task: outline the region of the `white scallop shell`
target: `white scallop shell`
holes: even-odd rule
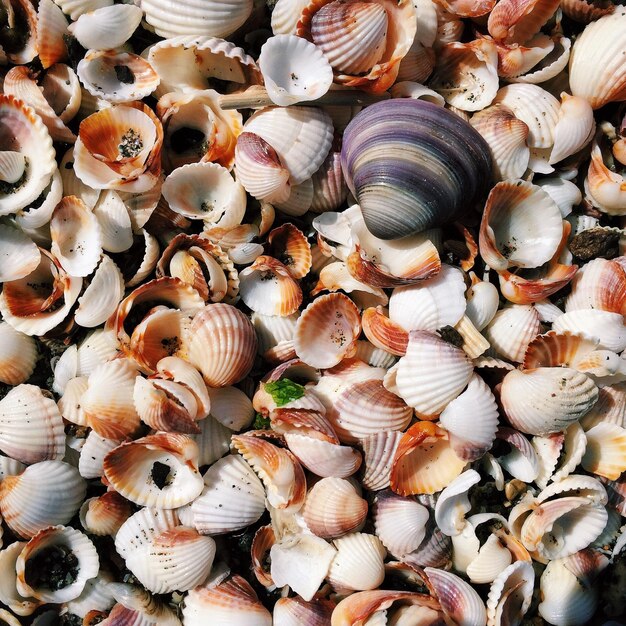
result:
[[[502,623],[519,623],[530,607],[533,593],[535,575],[531,563],[527,561],[516,561],[501,572],[491,585],[487,601],[487,626],[496,626]]]
[[[440,494],[435,507],[435,521],[443,533],[449,536],[454,536],[461,533],[466,524],[465,515],[470,511],[471,507],[468,496],[469,489],[481,480],[480,475],[474,470],[470,469],[457,476]]]
[[[404,497],[388,492],[378,493],[375,503],[374,522],[377,536],[391,553],[400,558],[405,554],[416,550],[425,538],[429,516],[428,509],[411,498]]]
[[[583,148],[593,138],[595,131],[595,123],[592,109],[587,100],[564,93],[560,95],[562,100],[559,112],[559,118],[554,130],[554,144],[550,157],[549,164],[555,164]]]
[[[330,565],[328,576],[329,582],[337,589],[362,591],[377,588],[383,581],[385,574],[385,570],[383,561],[386,551],[380,540],[376,536],[363,533],[351,533],[333,541],[337,551]]]
[[[0,382],[10,385],[17,385],[26,381],[31,375],[35,367],[38,355],[35,340],[31,337],[16,330],[6,322],[0,322],[0,345],[2,345],[2,352],[0,356]]]
[[[258,61],[270,99],[279,106],[291,105],[301,101],[316,100],[328,91],[333,81],[333,74],[331,66],[322,52],[318,47],[304,39],[293,35],[277,35],[268,39],[262,48]]]
[[[116,48],[122,45],[128,40],[139,25],[142,18],[142,11],[138,6],[125,4],[103,7],[82,15],[67,28],[84,48],[100,50]]]
[[[364,459],[363,463],[365,470],[362,479],[363,486],[372,491],[376,491],[388,487],[390,483],[390,477],[392,464],[397,448],[402,437],[402,433],[397,431],[385,432],[382,431],[364,438],[362,442]]]
[[[297,25],[303,8],[309,4],[308,0],[278,0],[274,6],[271,17],[271,24],[272,30],[275,35],[282,34],[295,34]]]
[[[88,435],[81,450],[78,467],[80,475],[87,479],[98,479],[104,475],[103,463],[105,455],[119,445],[119,441],[104,438],[100,436],[92,430]]]
[[[623,316],[618,313],[603,311],[595,309],[581,309],[573,311],[566,312],[554,320],[553,329],[559,332],[570,331],[574,333],[596,338],[600,341],[600,346],[617,353],[622,352],[626,347],[626,325],[624,325]]]
[[[528,345],[540,331],[539,317],[534,307],[527,305],[511,305],[505,309],[498,311],[491,322],[483,332],[493,348],[503,357],[514,362],[522,362]]]
[[[28,275],[36,269],[40,262],[41,254],[36,244],[24,233],[20,230],[4,224],[0,224],[0,283],[21,279]]]

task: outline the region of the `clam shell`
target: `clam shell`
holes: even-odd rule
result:
[[[297,321],[294,339],[294,348],[299,358],[309,365],[319,368],[330,368],[337,364],[344,358],[352,355],[356,347],[355,343],[361,329],[360,319],[357,308],[347,296],[339,293],[334,293],[317,297],[303,312]]]
[[[43,603],[33,597],[29,596],[25,597],[20,594],[16,587],[17,579],[16,566],[16,562],[23,549],[27,544],[23,542],[16,541],[0,552],[0,566],[1,564],[0,574],[2,602],[8,606],[15,614],[22,616],[29,616]]]
[[[62,419],[55,402],[44,394],[40,388],[33,385],[22,384],[10,390],[0,402],[0,450],[9,456],[25,463],[35,463],[40,461],[61,459],[65,453],[65,435]]]
[[[432,568],[425,568],[424,571],[434,588],[443,610],[447,616],[460,626],[485,626],[487,622],[487,613],[483,601],[474,588],[462,579],[452,573]]]
[[[273,107],[256,112],[244,125],[244,131],[256,134],[271,146],[290,175],[290,182],[297,185],[309,179],[317,171],[324,161],[330,149],[332,141],[333,127],[330,117],[323,110],[309,107],[291,107],[287,108]]]
[[[347,185],[361,206],[367,228],[377,237],[384,239],[396,239],[453,220],[459,211],[462,198],[466,201],[479,195],[478,180],[488,180],[491,172],[491,159],[487,145],[468,124],[456,116],[428,102],[403,99],[397,99],[369,106],[351,122],[345,132],[342,150],[342,166]],[[445,185],[438,185],[438,194],[433,194],[430,182],[436,169],[440,181],[445,180]],[[386,217],[385,209],[390,203],[396,206],[396,218],[390,222]],[[437,133],[446,134],[448,144],[439,146],[434,138]],[[379,146],[384,143],[387,157],[381,159]]]
[[[210,413],[217,421],[231,430],[235,431],[239,431],[249,426],[253,420],[254,414],[254,409],[250,400],[242,391],[235,387],[224,387],[215,389],[212,388],[208,390],[210,399],[211,407]]]
[[[135,54],[107,49],[108,50],[90,50],[78,64],[77,69],[77,74],[85,88],[94,97],[101,98],[114,104],[140,100],[149,95],[156,89],[161,80],[148,61]]]
[[[361,464],[361,454],[353,448],[317,439],[307,436],[290,432],[285,434],[285,439],[289,448],[302,465],[318,476],[344,478],[352,475],[358,470]]]
[[[626,42],[623,37],[624,25],[626,21],[626,12],[617,6],[613,14],[604,16],[588,25],[577,39],[572,49],[569,71],[571,88],[574,96],[582,97],[589,101],[593,109],[597,109],[610,102],[623,100],[626,96],[626,74],[620,60],[626,50]]]
[[[265,492],[262,484],[248,464],[238,455],[229,455],[215,462],[204,475],[205,486],[200,496],[193,501],[191,508],[195,528],[202,534],[219,534],[234,531],[245,527],[257,521],[265,510]],[[234,497],[233,485],[239,485],[236,489],[236,497]]]
[[[569,312],[584,309],[596,309],[624,314],[626,310],[626,273],[620,265],[613,261],[597,258],[584,265],[577,273],[572,282],[572,290],[565,302],[565,311]]]
[[[516,561],[503,570],[491,584],[487,601],[487,626],[495,626],[502,623],[520,623],[530,606],[532,599],[535,575],[531,563],[527,561]]]
[[[271,16],[271,24],[272,30],[275,35],[282,34],[295,34],[298,22],[303,8],[308,5],[308,0],[278,0],[274,6]]]
[[[335,589],[363,591],[376,588],[384,581],[385,571],[383,560],[386,554],[386,550],[379,539],[373,535],[362,533],[351,533],[333,541],[337,551],[329,568],[328,579]]]
[[[0,343],[3,347],[0,359],[0,382],[9,385],[19,385],[29,379],[35,367],[38,355],[35,340],[27,335],[21,333],[5,322],[0,322]]]
[[[228,229],[239,225],[244,215],[246,202],[244,189],[241,184],[234,180],[227,169],[215,163],[202,162],[184,165],[171,173],[166,179],[163,185],[163,194],[172,210],[190,219],[200,219],[209,225],[216,225]]]
[[[507,454],[497,458],[498,464],[516,479],[524,482],[529,483],[535,480],[539,474],[540,468],[539,460],[535,451],[528,439],[515,430],[504,427],[498,429],[497,438],[507,442],[511,446],[511,451]]]
[[[283,263],[269,256],[261,255],[251,265],[240,272],[240,294],[243,301],[248,307],[257,313],[269,316],[289,316],[296,312],[302,301],[302,291],[289,270]]]
[[[112,5],[94,10],[83,14],[67,28],[78,41],[83,48],[101,50],[112,49],[121,46],[128,40],[139,25],[142,18],[142,12],[139,7],[132,5]]]
[[[539,368],[523,371],[515,370],[508,373],[503,380],[501,392],[501,401],[508,419],[519,430],[526,433],[542,435],[563,430],[571,423],[578,420],[588,412],[598,399],[598,389],[588,376],[569,368]]]
[[[550,163],[554,164],[575,153],[591,141],[595,131],[595,123],[591,106],[585,99],[575,96],[570,96],[564,92],[561,96],[561,106],[559,110],[559,118],[554,131],[554,145],[550,157]]]
[[[457,397],[466,386],[471,378],[473,368],[470,360],[462,350],[444,341],[434,334],[424,331],[410,331],[406,355],[401,358],[395,366],[388,371],[384,383],[386,388],[399,396],[420,415],[430,417],[440,414],[452,399]]]
[[[196,443],[186,435],[171,433],[161,433],[141,438],[121,445],[109,452],[104,458],[104,472],[107,479],[122,496],[138,505],[170,509],[179,507],[195,499],[202,491],[203,483],[197,467],[198,448]]]
[[[427,530],[427,524],[429,517],[428,509],[411,498],[404,498],[390,492],[382,492],[377,495],[375,500],[374,519],[376,534],[388,550],[393,554],[400,557],[417,549],[425,538]]]
[[[332,67],[320,48],[294,35],[279,35],[269,38],[263,46],[258,61],[270,99],[279,106],[291,105],[303,101],[316,100],[328,91],[333,81]]]
[[[553,330],[560,332],[570,332],[597,339],[600,347],[619,353],[626,348],[626,328],[623,322],[623,316],[619,314],[595,309],[582,309],[564,313],[553,321]]]
[[[0,95],[0,110],[2,121],[0,125],[0,133],[10,139],[3,141],[3,149],[21,153],[29,162],[24,181],[9,194],[0,194],[0,215],[12,214],[26,207],[39,197],[49,183],[56,166],[54,158],[55,154],[49,132],[40,118],[33,109],[20,100],[10,95]]]
[[[83,590],[79,597],[73,600],[68,603],[68,612],[74,615],[85,618],[93,611],[100,612],[105,612],[112,608],[115,602],[113,594],[109,589],[108,585],[113,583],[112,576],[105,571],[101,570],[97,576],[87,581]]]
[[[86,486],[77,469],[60,461],[42,461],[28,467],[18,475],[5,477],[0,484],[0,511],[8,527],[19,537],[29,539],[48,526],[68,523],[78,511],[86,493]]]
[[[303,623],[310,624],[310,626],[325,626],[330,623],[331,616],[334,605],[330,601],[319,599],[315,599],[308,603],[297,596],[292,598],[280,598],[274,606],[273,615],[273,622],[274,626],[297,626]]]
[[[600,476],[604,476],[610,480],[617,480],[626,469],[625,457],[626,445],[626,429],[615,424],[602,422],[593,426],[585,432],[587,445],[582,461],[582,466],[588,471]]]
[[[388,487],[390,483],[391,470],[396,451],[402,437],[402,433],[395,431],[386,432],[382,431],[364,438],[362,442],[363,450],[363,462],[365,469],[362,479],[362,483],[365,488],[372,491],[376,491]]]
[[[88,479],[101,478],[104,474],[103,463],[105,455],[118,446],[120,441],[104,438],[100,436],[93,429],[87,437],[80,454],[78,466],[79,472],[84,478]]]
[[[93,208],[93,213],[98,221],[102,243],[102,248],[108,252],[117,253],[127,251],[134,243],[131,219],[127,208],[118,192],[110,190],[101,193],[97,203]]]
[[[363,313],[362,320],[363,331],[368,340],[376,347],[397,356],[405,356],[409,340],[409,333],[397,324],[395,324],[383,313],[383,309],[380,307],[366,309]]]
[[[500,271],[512,266],[524,268],[538,267],[551,259],[554,255],[561,242],[563,232],[562,217],[559,208],[547,193],[535,185],[520,180],[516,181],[497,183],[490,192],[482,219],[480,231],[480,252],[485,261],[491,268]],[[540,226],[542,237],[536,238],[528,233],[535,233]]]
[[[492,445],[498,425],[498,412],[494,396],[489,388],[479,376],[474,373],[468,384],[467,389],[449,403],[440,415],[440,425],[449,432],[451,445],[460,458],[469,461],[474,461],[484,454]]]
[[[400,495],[421,494],[431,494],[441,490],[460,474],[465,464],[454,452],[451,447],[446,433],[431,422],[417,422],[405,432],[400,441],[393,461],[390,481],[391,489]]]
[[[68,22],[60,7],[55,4],[52,0],[43,0],[39,3],[37,21],[38,21],[37,36],[37,43],[38,55],[43,68],[46,69],[58,62],[66,59],[68,52],[63,37],[67,32]]]
[[[489,146],[492,158],[494,179],[499,180],[519,179],[525,173],[529,163],[530,151],[526,142],[529,130],[525,122],[517,118],[513,112],[502,104],[486,108],[472,116],[470,123],[481,135]]]
[[[132,514],[132,508],[130,503],[114,491],[109,491],[99,497],[88,498],[81,507],[79,514],[81,524],[88,533],[99,536],[103,536],[110,535],[114,538],[120,528]]]
[[[469,489],[480,481],[480,475],[474,470],[471,469],[464,472],[454,479],[441,493],[437,501],[435,508],[435,520],[437,525],[444,534],[450,536],[455,536],[461,533],[466,524],[465,515],[471,510],[471,504],[468,497]]]
[[[232,444],[257,473],[265,485],[268,501],[274,508],[295,511],[300,509],[305,502],[306,492],[306,479],[302,468],[296,458],[287,450],[280,448],[261,438],[247,435],[233,435]]]
[[[367,502],[359,496],[356,489],[349,481],[339,478],[323,478],[314,485],[307,495],[303,511],[303,519],[313,534],[324,539],[336,538],[362,528],[367,516],[368,508]]]
[[[219,303],[208,305],[193,317],[189,331],[189,338],[186,344],[189,362],[200,371],[207,385],[214,387],[223,387],[231,385],[243,379],[251,369],[257,349],[257,341],[255,331],[248,317],[230,305]]]
[[[36,207],[33,206],[25,208],[16,215],[16,223],[24,230],[40,228],[44,226],[50,219],[53,210],[61,199],[63,191],[61,175],[57,168],[53,173],[51,180],[42,193],[43,201],[40,206]]]
[[[117,602],[106,619],[113,623],[135,623],[144,626],[180,626],[181,622],[169,606],[163,603],[142,588],[122,583],[108,583],[107,590],[111,592]]]
[[[80,595],[87,581],[97,575],[99,568],[99,561],[98,554],[94,545],[84,534],[70,527],[60,526],[53,526],[42,530],[37,534],[24,546],[16,561],[17,581],[17,591],[24,596],[33,596],[44,602],[62,603],[75,599]],[[62,546],[69,550],[78,560],[77,568],[78,572],[74,581],[59,589],[53,590],[42,584],[38,586],[30,586],[26,572],[29,560],[34,559],[39,552],[54,546]]]
[[[515,362],[522,362],[529,344],[536,337],[540,330],[540,325],[538,313],[531,305],[512,305],[507,308],[497,312],[492,321],[483,332],[494,349],[505,358]]]
[[[558,0],[504,0],[490,13],[488,21],[488,29],[493,38],[508,43],[524,43],[539,31],[541,27],[545,24],[557,9],[559,4]]]
[[[252,12],[253,0],[203,0],[186,0],[181,4],[175,5],[165,0],[142,0],[141,7],[145,14],[145,20],[160,37],[174,37],[180,35],[187,35],[221,37],[226,37],[236,31],[248,18]]]

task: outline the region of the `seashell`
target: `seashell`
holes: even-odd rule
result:
[[[337,444],[292,432],[285,433],[285,439],[289,448],[302,465],[318,476],[323,477],[330,477],[345,478],[355,473],[361,464],[361,454],[356,450],[347,446],[341,446]]]
[[[555,41],[546,35],[539,33],[528,41],[523,44],[519,44],[515,43],[511,44],[497,43],[498,59],[498,75],[504,78],[508,78],[514,80],[519,77],[528,73],[554,50],[555,46]]]
[[[78,64],[76,72],[85,88],[94,97],[103,99],[114,104],[124,103],[142,99],[153,93],[161,80],[148,61],[137,55],[131,53],[106,49],[108,50],[90,50]]]
[[[360,203],[366,225],[374,236],[385,239],[402,237],[451,220],[457,215],[462,198],[466,201],[479,195],[477,180],[488,179],[490,175],[490,158],[487,145],[469,125],[456,116],[428,102],[401,99],[370,106],[353,120],[346,129],[342,151],[342,166],[347,185]],[[396,147],[412,155],[420,154],[420,161],[423,165],[418,177],[414,165],[410,177],[403,165],[391,160],[382,162],[377,153],[375,170],[373,157],[378,140],[384,140],[392,155]],[[435,168],[450,182],[444,197],[433,198],[423,183]],[[390,202],[397,207],[396,220],[390,222],[384,215],[383,206],[388,206]],[[433,139],[437,132],[447,133],[448,148],[438,147]],[[399,127],[412,128],[406,135],[394,135]],[[453,161],[445,151],[453,147],[457,158]],[[395,178],[403,180],[402,191],[395,189]],[[453,170],[455,174],[453,183],[450,175]]]
[[[421,494],[431,494],[441,490],[460,474],[466,462],[458,458],[449,444],[447,433],[430,422],[417,422],[404,433],[399,444],[393,461],[390,480],[391,489],[400,495]]]
[[[506,0],[490,13],[487,26],[489,33],[494,39],[510,43],[524,43],[537,33],[543,25],[547,22],[557,9],[559,3],[554,0]]]
[[[536,560],[549,560],[566,557],[588,546],[603,530],[607,522],[608,517],[605,507],[600,504],[589,503],[587,498],[570,496],[542,503],[527,517],[523,523],[521,531],[521,541]],[[576,531],[571,530],[575,527]]]
[[[570,562],[576,555],[564,559],[559,559],[549,562],[541,577],[540,586],[542,601],[538,608],[539,614],[551,624],[568,624],[577,625],[586,623],[595,612],[598,602],[598,591],[577,577],[575,572],[570,571]],[[609,562],[604,562],[605,567]],[[558,588],[558,593],[553,592]]]
[[[3,347],[0,359],[0,382],[9,385],[19,385],[29,379],[33,372],[37,361],[38,355],[35,340],[28,336],[16,330],[6,322],[0,322],[0,343]]]
[[[96,431],[100,436],[111,439],[122,439],[137,432],[140,425],[140,419],[135,408],[133,398],[133,391],[138,373],[130,359],[118,359],[103,364],[96,368],[89,376],[87,391],[83,395],[81,399],[82,410],[88,425]]]
[[[359,340],[357,344],[357,349],[356,358],[361,360],[376,368],[380,367],[386,369],[395,364],[396,360],[394,356],[374,346],[368,340]]]
[[[431,47],[424,46],[419,40],[419,32],[408,51],[401,61],[396,81],[391,89],[392,97],[398,97],[396,89],[400,85],[408,87],[409,83],[415,83],[420,84],[426,82],[435,67],[435,55]],[[418,18],[418,29],[423,25]]]
[[[214,387],[223,387],[231,385],[243,379],[252,367],[257,348],[256,334],[250,321],[244,314],[230,305],[219,303],[208,305],[194,316],[189,329],[189,337],[186,342],[187,360],[200,371],[207,385]]]
[[[589,429],[599,423],[604,423],[617,424],[619,427],[624,425],[624,417],[626,414],[626,389],[624,383],[619,383],[614,385],[607,385],[599,390],[599,397],[597,402],[587,415],[581,420],[581,424],[585,429]]]
[[[592,309],[582,309],[564,313],[553,322],[553,330],[560,332],[569,331],[576,334],[581,334],[588,337],[595,338],[600,342],[598,347],[616,352],[620,352],[626,348],[626,329],[623,323],[623,318],[621,314]]]
[[[16,562],[27,542],[16,541],[0,552],[0,564],[2,567],[0,577],[1,582],[0,591],[2,602],[18,615],[23,616],[29,616],[43,603],[35,598],[22,596],[17,589],[17,584]]]
[[[235,387],[225,387],[221,388],[208,390],[210,399],[211,415],[219,422],[231,430],[235,431],[239,431],[249,426],[253,420],[254,414],[254,410],[251,402],[247,396],[241,391]]]
[[[546,191],[558,206],[563,217],[567,217],[572,212],[572,208],[577,205],[582,201],[582,194],[576,185],[569,181],[559,178],[547,178],[537,182],[537,185]]]
[[[123,583],[108,583],[107,588],[117,602],[106,619],[110,624],[123,623],[140,623],[146,626],[180,626],[181,622],[167,605],[159,601],[144,589]]]
[[[2,57],[5,63],[7,59],[15,64],[24,64],[33,61],[38,52],[37,47],[38,18],[35,7],[29,2],[19,0],[4,5],[7,16],[5,23],[5,33],[3,40],[7,48],[6,53],[3,49]]]
[[[499,104],[483,109],[472,116],[470,123],[481,135],[489,145],[493,166],[493,175],[496,180],[504,180],[519,179],[525,173],[529,163],[530,153],[527,143],[529,128],[525,122],[517,118],[513,112],[504,105]]]
[[[355,590],[359,591],[377,588],[383,581],[385,575],[384,560],[386,551],[378,537],[363,533],[351,533],[333,541],[337,551],[330,565],[328,579],[335,589]]]
[[[302,101],[316,100],[327,92],[333,81],[333,73],[329,62],[320,48],[302,38],[287,34],[270,37],[263,46],[258,61],[270,99],[279,106],[285,106],[295,104]]]
[[[498,575],[511,564],[512,559],[511,552],[506,548],[498,535],[493,532],[480,549],[477,556],[467,567],[467,574],[470,580],[475,583],[492,583]]]
[[[77,176],[74,170],[75,159],[74,154],[74,147],[72,146],[63,156],[59,168],[59,173],[62,183],[60,192],[58,194],[58,199],[49,210],[50,216],[53,210],[64,195],[73,195],[79,198],[89,207],[93,209],[95,207],[100,195],[100,190],[90,187],[81,181]]]
[[[565,303],[566,313],[582,309],[596,309],[624,314],[626,310],[626,273],[618,263],[600,258],[596,258],[584,265],[577,273],[571,284],[572,290]]]
[[[259,600],[253,589],[245,579],[237,574],[227,580],[215,585],[206,582],[191,590],[187,596],[182,614],[185,625],[200,626],[207,620],[215,624],[233,624],[237,622],[258,626],[272,626],[272,616]]]
[[[519,180],[515,181],[497,183],[490,192],[481,223],[480,234],[480,251],[486,263],[498,272],[512,266],[521,267],[538,267],[551,259],[557,250],[562,238],[563,231],[561,211],[548,194],[538,187],[526,182]],[[542,235],[539,239],[527,236],[526,233],[534,232],[541,222]]]
[[[22,384],[11,389],[0,402],[0,448],[4,454],[25,463],[35,463],[40,461],[61,459],[65,453],[65,436],[62,419],[55,402],[44,394],[38,386]]]
[[[253,264],[240,272],[240,294],[243,301],[250,309],[263,315],[286,316],[294,314],[302,302],[302,291],[287,267],[277,260],[269,256],[262,255],[256,258]]]
[[[411,2],[390,3],[385,0],[378,0],[374,3],[356,2],[344,6],[341,2],[326,0],[315,0],[302,10],[296,34],[318,45],[328,58],[335,71],[335,82],[349,86],[367,89],[376,93],[384,91],[395,81],[399,68],[399,63],[408,51],[416,34],[417,26],[416,13]]]
[[[68,26],[68,30],[78,41],[83,48],[87,49],[106,50],[120,47],[128,40],[139,25],[143,15],[139,7],[132,5],[111,5],[82,14],[77,20]]]
[[[48,129],[50,135],[53,140],[73,143],[77,137],[67,127],[57,114],[51,103],[46,99],[46,94],[37,83],[35,74],[23,66],[15,66],[7,73],[4,83],[4,93],[19,99],[34,109]]]
[[[199,2],[192,0],[187,0],[184,5],[177,9],[162,0],[142,0],[141,8],[145,13],[145,20],[160,37],[174,37],[178,35],[187,35],[221,37],[226,37],[235,32],[248,18],[252,12],[253,4],[252,0],[235,0]]]
[[[348,190],[343,175],[341,167],[341,152],[331,149],[323,163],[312,178],[313,186],[313,196],[309,210],[315,213],[320,213],[337,210],[346,201]]]
[[[18,475],[4,477],[0,484],[0,510],[6,524],[18,537],[29,539],[48,526],[68,523],[78,511],[86,493],[86,484],[74,467],[60,461],[43,461],[31,465]]]
[[[96,204],[93,208],[93,213],[98,222],[103,250],[114,253],[119,253],[130,249],[134,242],[131,219],[127,208],[118,192],[110,190],[101,193]]]
[[[309,365],[322,369],[332,367],[340,362],[344,358],[351,356],[356,348],[356,341],[361,330],[360,318],[356,307],[348,297],[339,293],[335,293],[317,297],[303,312],[296,322],[296,328],[294,338],[294,348],[299,358]]]
[[[418,549],[425,537],[427,530],[426,526],[429,518],[428,510],[423,506],[411,498],[405,498],[386,491],[376,494],[374,514],[374,521],[377,535],[389,552],[399,557]]]
[[[536,85],[512,84],[504,87],[499,90],[494,102],[503,105],[513,112],[515,116],[526,124],[528,128],[527,145],[531,148],[549,148],[553,145],[555,128],[559,120],[558,116],[560,108],[560,102],[547,91]]]
[[[390,485],[391,468],[402,434],[397,431],[388,431],[390,432],[379,431],[378,433],[365,437],[362,442],[363,452],[363,464],[365,469],[362,479],[362,483],[365,488],[372,491],[377,491],[385,488]]]
[[[46,69],[58,62],[66,60],[68,53],[67,48],[63,38],[67,33],[68,22],[62,10],[51,0],[44,0],[39,3],[37,14],[37,52],[43,68]]]
[[[219,534],[238,530],[256,522],[265,510],[265,492],[262,484],[248,464],[238,455],[229,455],[216,461],[207,471],[204,476],[204,488],[200,496],[195,499],[191,506],[194,527],[202,534]],[[237,496],[233,498],[233,488],[237,489]]]
[[[32,596],[44,602],[62,603],[75,599],[80,595],[87,581],[98,574],[99,566],[98,554],[94,545],[84,534],[72,528],[64,526],[53,526],[42,530],[38,533],[24,546],[17,559],[16,564],[18,593],[25,597]],[[53,589],[48,586],[45,573],[35,569],[36,557],[42,553],[54,554],[58,560],[62,556],[73,555],[75,572],[69,583]]]
[[[108,572],[101,570],[97,576],[87,581],[83,590],[79,597],[71,601],[67,604],[68,612],[74,615],[85,618],[89,615],[90,611],[105,612],[112,608],[115,603],[115,599],[112,592],[110,592],[108,585],[113,583],[112,577]]]
[[[624,462],[624,446],[626,446],[626,430],[620,425],[602,422],[593,426],[585,432],[587,443],[585,453],[582,459],[582,466],[588,471],[600,476],[604,476],[610,480],[617,480],[626,469]]]
[[[120,441],[100,437],[93,429],[88,435],[81,451],[78,465],[79,473],[86,479],[100,478],[104,475],[103,464],[104,458],[106,454],[118,446]]]
[[[497,460],[501,467],[516,479],[524,482],[529,483],[537,479],[540,469],[540,463],[534,448],[531,446],[530,442],[517,431],[502,426],[497,433],[497,438],[502,440],[510,445],[511,451],[507,454],[498,458]]]
[[[554,144],[550,157],[550,163],[554,164],[575,153],[590,142],[595,132],[595,123],[592,109],[587,100],[576,96],[570,96],[564,92],[561,96],[561,106],[559,110],[559,119],[554,130]]]
[[[570,84],[573,95],[584,98],[589,101],[593,109],[597,109],[611,102],[623,100],[626,94],[626,74],[618,61],[626,49],[626,43],[620,35],[623,31],[626,14],[622,9],[615,12],[587,25],[573,46],[569,64]],[[590,71],[589,63],[592,58],[595,71]],[[603,71],[596,71],[601,67]]]
[[[492,583],[487,600],[487,626],[495,626],[502,623],[520,623],[530,607],[533,591],[535,575],[531,563],[527,561],[516,561],[504,569]]]
[[[282,262],[288,269],[293,278],[300,279],[307,275],[311,267],[312,261],[311,248],[304,234],[297,228],[293,224],[287,223],[271,231],[268,237],[268,243],[270,255]]]
[[[588,412],[598,399],[598,389],[588,376],[569,368],[543,367],[524,371],[514,370],[508,373],[502,382],[501,399],[507,418],[511,424],[522,432],[538,435],[543,435],[563,430],[570,424],[578,420]]]
[[[445,99],[437,92],[419,83],[408,81],[403,81],[401,82],[396,82],[390,90],[393,98],[410,98],[420,100],[424,100],[443,107],[445,104]]]
[[[319,599],[315,599],[310,602],[307,602],[296,596],[292,598],[280,598],[274,606],[273,615],[273,622],[275,626],[297,626],[303,623],[309,624],[312,626],[325,626],[330,623],[331,616],[334,604],[327,600]]]
[[[430,86],[444,97],[447,103],[464,111],[475,111],[482,110],[492,102],[496,95],[499,84],[497,71],[498,57],[495,43],[488,39],[479,39],[468,43],[453,42],[442,46],[438,53],[434,73],[429,82]]]
[[[360,529],[363,525],[367,516],[368,507],[367,502],[360,497],[355,488],[349,481],[339,478],[329,477],[331,478],[323,478],[313,486],[307,495],[303,511],[303,519],[313,534],[324,539],[332,539]]]
[[[210,571],[215,551],[215,543],[212,538],[199,535],[194,529],[180,526],[175,512],[144,508],[133,515],[122,525],[115,538],[116,551],[124,558],[128,568],[148,590],[154,593],[170,593],[175,590],[186,591],[204,582]]]
[[[560,76],[567,65],[570,57],[571,41],[570,39],[559,34],[552,36],[552,49],[534,66],[530,72],[522,76],[517,76],[512,79],[513,82],[534,84],[543,83]],[[541,35],[536,36],[541,38]]]
[[[170,509],[180,507],[195,499],[202,491],[203,483],[197,467],[198,448],[195,442],[188,436],[175,433],[159,433],[119,445],[106,455],[104,461],[104,472],[107,479],[120,495],[140,506],[147,506]]]
[[[399,396],[420,415],[430,417],[440,414],[448,403],[459,395],[469,382],[473,368],[471,362],[462,350],[446,342],[435,334],[424,331],[410,331],[407,352],[386,375],[384,382],[386,388]]]
[[[50,223],[50,229],[52,240],[51,251],[70,275],[84,277],[92,273],[98,263],[102,252],[100,228],[97,219],[81,200],[73,196],[64,198],[54,209]]]
[[[244,131],[258,136],[273,149],[278,160],[289,172],[291,184],[297,185],[309,179],[317,171],[324,161],[331,147],[333,130],[331,118],[323,110],[309,107],[291,107],[287,109],[279,107],[271,107],[256,112],[245,124]]]
[[[454,479],[441,493],[435,507],[435,518],[437,525],[444,534],[450,536],[460,535],[467,523],[464,516],[470,511],[471,507],[468,496],[469,489],[480,481],[480,475],[474,470],[471,469],[464,472]]]
[[[287,450],[280,448],[261,438],[252,436],[234,435],[232,439],[232,444],[257,473],[266,487],[268,501],[274,508],[296,511],[300,509],[304,503],[306,495],[306,480],[303,470],[296,458]]]
[[[0,193],[0,215],[7,215],[25,208],[39,197],[49,183],[52,175],[56,168],[55,155],[50,134],[41,119],[32,108],[11,95],[0,95],[0,109],[2,121],[0,128],[2,134],[12,138],[10,142],[3,142],[3,149],[12,152],[19,152],[28,162],[28,168],[25,164],[24,174],[15,182],[10,184],[9,193]]]
[[[425,568],[424,572],[434,588],[443,610],[449,619],[453,620],[460,626],[485,626],[487,622],[487,615],[485,605],[476,591],[466,582],[454,574],[433,568]]]
[[[157,183],[160,175],[160,155],[163,138],[163,130],[160,122],[148,106],[142,104],[113,106],[94,113],[82,121],[80,125],[79,135],[74,148],[74,170],[76,175],[84,184],[97,189],[114,189],[131,192],[145,192]],[[128,5],[121,7],[136,8]]]
[[[100,496],[87,499],[81,507],[79,514],[81,524],[88,533],[100,536],[110,535],[114,538],[120,528],[132,514],[131,504],[114,491],[109,491]]]
[[[492,445],[498,425],[498,413],[494,396],[489,388],[480,377],[474,374],[468,384],[467,389],[449,403],[440,415],[440,425],[448,431],[451,445],[457,455],[462,459],[469,461],[474,461],[484,454]]]
[[[278,0],[274,6],[271,16],[271,24],[273,35],[284,34],[295,34],[298,22],[302,11],[308,4],[308,0],[296,0],[296,3],[291,0]]]
[[[486,328],[484,334],[495,350],[505,358],[515,362],[523,362],[528,346],[540,331],[539,315],[534,307],[527,305],[512,305],[496,313],[492,321]]]
[[[172,210],[190,219],[201,219],[208,225],[216,225],[228,229],[240,224],[245,211],[245,192],[241,184],[235,181],[225,168],[215,163],[204,162],[188,164],[176,169],[167,177],[163,186],[163,195],[168,202]]]
[[[298,313],[283,317],[277,316],[267,316],[254,312],[251,314],[251,320],[255,328],[259,342],[259,351],[264,357],[272,363],[276,357],[281,361],[295,358],[295,353],[292,340],[298,315]],[[283,360],[283,350],[287,352],[287,357]]]

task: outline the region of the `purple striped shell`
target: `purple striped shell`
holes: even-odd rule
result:
[[[460,117],[439,106],[421,100],[393,99],[374,104],[360,112],[346,128],[341,157],[342,167],[347,184],[361,207],[367,227],[377,237],[384,239],[396,239],[453,221],[465,209],[470,208],[486,189],[491,179],[491,159],[488,146],[479,133]]]

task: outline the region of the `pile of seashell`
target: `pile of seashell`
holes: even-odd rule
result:
[[[626,6],[606,0],[132,0],[1,0],[0,16],[0,624],[15,625],[260,626],[475,626],[619,624],[626,612],[626,116]]]

